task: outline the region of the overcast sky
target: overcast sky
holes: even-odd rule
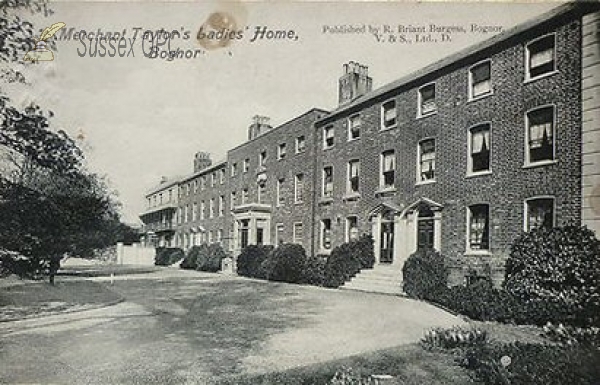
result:
[[[500,26],[506,29],[542,13],[559,4],[484,4],[330,3],[207,3],[70,2],[53,4],[54,15],[36,22],[36,27],[43,28],[61,20],[76,30],[126,31],[126,37],[132,37],[135,28],[191,31],[190,40],[175,39],[171,49],[193,50],[202,48],[194,37],[211,13],[224,10],[233,15],[239,27],[248,27],[242,39],[223,49],[208,51],[194,59],[178,59],[171,61],[144,58],[140,38],[134,43],[134,57],[80,57],[77,52],[83,50],[82,42],[59,40],[54,62],[44,62],[25,68],[35,86],[11,91],[16,102],[23,103],[33,100],[56,114],[52,125],[81,138],[91,170],[107,175],[124,205],[123,214],[126,221],[136,221],[145,204],[144,192],[158,183],[161,177],[191,173],[194,152],[209,151],[215,161],[224,158],[227,150],[243,142],[252,117],[256,114],[269,116],[274,125],[280,124],[313,107],[332,109],[337,105],[338,80],[344,63],[353,60],[368,66],[376,88],[476,42],[489,38],[493,34],[471,33],[471,24]],[[341,34],[323,33],[323,26],[351,25],[380,26],[384,24],[412,26],[447,25],[463,26],[467,33],[452,33],[452,42],[432,44],[394,44],[378,42],[372,34]],[[299,39],[291,41],[250,41],[255,26],[265,26],[273,30],[294,30]]]

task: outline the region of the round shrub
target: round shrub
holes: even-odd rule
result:
[[[177,262],[181,261],[185,256],[183,250],[179,248],[175,248],[158,247],[156,250],[155,261],[155,265],[160,266],[168,266],[172,265]]]
[[[427,249],[423,250],[419,250],[409,256],[403,267],[403,289],[406,294],[413,298],[429,300],[434,300],[444,292],[447,288],[449,270],[446,264],[444,256],[438,252],[432,249]]]
[[[263,263],[262,267],[266,273],[266,277],[268,280],[294,283],[300,283],[307,259],[305,251],[301,245],[295,244],[282,244],[277,247]]]
[[[203,249],[203,253],[200,254],[197,260],[196,270],[201,271],[212,272],[216,272],[220,271],[221,267],[221,263],[223,259],[227,257],[227,255],[221,245],[215,243],[207,246]]]
[[[521,235],[512,245],[506,264],[504,288],[539,314],[531,313],[531,317],[536,319],[534,323],[543,324],[548,321],[563,322],[585,326],[600,324],[600,243],[591,230],[578,226],[567,226],[551,229],[537,229]]]
[[[327,287],[336,288],[344,284],[348,280],[353,277],[356,273],[360,271],[360,261],[353,256],[348,242],[334,248],[329,256],[325,265],[325,269],[324,286]]]
[[[266,274],[262,267],[262,264],[273,250],[273,246],[269,245],[249,245],[245,247],[237,258],[236,267],[237,265],[237,274],[248,277],[264,279],[266,278]]]
[[[356,275],[362,268],[372,268],[375,261],[373,243],[373,238],[369,235],[362,235],[359,239],[344,243],[334,248],[329,256],[325,265],[324,281],[323,285],[327,287],[337,288]]]
[[[188,251],[185,257],[179,266],[184,269],[196,269],[198,264],[198,259],[201,254],[206,254],[206,250],[208,246],[205,243],[200,245],[191,247]]]
[[[318,286],[323,286],[324,281],[325,277],[325,267],[327,260],[327,256],[321,255],[317,255],[308,257],[303,273],[301,283]]]

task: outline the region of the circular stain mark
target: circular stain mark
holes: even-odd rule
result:
[[[212,50],[222,48],[227,46],[232,42],[233,36],[237,30],[237,24],[234,17],[230,14],[225,12],[214,12],[209,16],[207,20],[200,28],[197,34],[197,40],[201,46],[208,50]]]
[[[600,215],[600,185],[596,185],[593,190],[590,197],[589,198],[589,202],[592,209],[594,213]]]

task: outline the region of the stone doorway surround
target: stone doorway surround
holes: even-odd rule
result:
[[[391,264],[387,264],[390,268],[401,269],[406,260],[417,248],[418,230],[419,212],[426,210],[432,213],[434,217],[428,217],[429,220],[433,219],[433,248],[440,251],[441,245],[441,222],[443,205],[440,204],[430,199],[422,197],[406,207],[390,202],[382,202],[377,205],[369,212],[368,217],[372,224],[372,232],[374,240],[374,245],[375,261],[376,265],[381,265],[381,239],[382,223],[387,220],[393,220],[394,227],[393,246],[393,255]]]

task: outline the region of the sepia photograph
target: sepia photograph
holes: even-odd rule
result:
[[[0,384],[430,385],[600,385],[600,1],[455,1],[39,0],[0,0]]]

